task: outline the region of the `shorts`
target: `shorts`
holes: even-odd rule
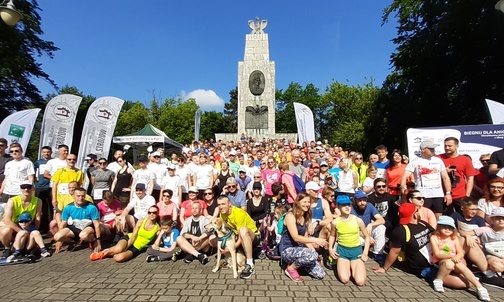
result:
[[[432,283],[435,278],[436,280],[438,272],[438,268],[434,266],[430,266],[425,268],[420,272],[420,277],[422,278],[429,283]]]
[[[128,251],[132,252],[133,256],[133,258],[141,254],[142,251],[137,249],[137,248],[133,246],[135,245],[131,245],[126,251]],[[128,243],[129,239],[129,235],[124,235],[124,236],[119,239],[122,240],[126,240]]]
[[[83,230],[79,229],[72,225],[67,225],[66,228],[70,230],[74,235],[74,239],[79,239],[79,236],[82,231]],[[90,227],[94,229],[94,225],[92,224],[86,227]]]
[[[33,231],[37,230],[36,226],[34,225],[30,225],[28,230],[26,230],[30,233]],[[19,225],[19,224],[17,225],[21,228]]]
[[[347,260],[351,261],[359,259],[359,256],[361,256],[363,252],[363,250],[361,246],[353,247],[346,247],[339,245],[338,244],[336,252],[339,254],[339,258],[347,259]]]
[[[435,197],[433,198],[424,198],[424,204],[423,206],[430,209],[435,213],[443,213],[444,211],[444,197]]]

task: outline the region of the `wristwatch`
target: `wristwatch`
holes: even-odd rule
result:
[[[446,190],[445,195],[450,195],[453,193],[451,191],[447,191]]]
[[[101,237],[96,237],[96,240],[101,240]]]

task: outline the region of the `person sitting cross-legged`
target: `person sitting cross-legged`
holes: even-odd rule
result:
[[[201,205],[198,203],[193,203],[191,207],[191,212],[192,216],[186,219],[184,226],[181,231],[180,235],[177,239],[177,243],[181,250],[187,254],[184,260],[187,263],[191,263],[194,259],[198,259],[200,263],[205,264],[208,262],[208,258],[205,253],[210,249],[209,240],[209,236],[212,234],[206,231],[205,226],[210,223],[209,219],[203,215],[201,215]],[[178,254],[174,254],[173,261],[177,261]]]

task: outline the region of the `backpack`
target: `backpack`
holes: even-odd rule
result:
[[[279,235],[283,235],[283,234],[286,229],[284,231],[284,219],[287,213],[285,213],[281,215],[278,220],[277,225],[278,229],[278,233]]]
[[[306,192],[306,186],[305,184],[300,177],[295,174],[292,174],[293,179],[293,183],[297,194],[304,192]]]

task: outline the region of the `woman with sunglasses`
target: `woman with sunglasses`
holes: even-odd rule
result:
[[[102,200],[103,191],[110,189],[115,177],[115,173],[112,171],[107,169],[108,162],[105,158],[101,158],[97,161],[99,165],[97,169],[91,172],[91,182],[93,186],[92,195],[95,202],[98,202]]]
[[[437,225],[437,220],[436,216],[432,210],[423,206],[424,204],[424,199],[422,196],[421,192],[417,190],[409,190],[406,196],[407,200],[407,202],[414,204],[417,208],[418,212],[420,215],[420,220],[427,222],[429,225],[433,227],[433,229],[436,229]]]
[[[218,216],[219,212],[216,201],[216,198],[214,192],[212,188],[208,188],[210,189],[206,189],[203,193],[203,200],[206,204],[207,206],[207,214],[208,212],[207,218],[210,219],[215,218]]]
[[[268,156],[266,161],[267,165],[267,168],[261,171],[263,182],[264,187],[265,185],[265,195],[270,198],[274,195],[273,194],[271,188],[272,184],[281,180],[281,173],[279,169],[277,167],[277,163],[274,157],[272,156]]]
[[[124,209],[128,204],[130,200],[132,179],[133,171],[128,165],[126,159],[121,156],[116,159],[117,164],[119,164],[120,168],[116,174],[112,183],[111,190],[114,194],[114,195],[118,197],[121,203],[121,208]]]
[[[368,167],[363,161],[363,157],[362,153],[358,152],[356,152],[352,158],[353,162],[351,169],[357,173],[359,188],[361,188],[366,177],[367,177],[367,173]]]
[[[491,224],[492,221],[490,217],[492,210],[499,207],[504,207],[504,179],[500,177],[495,177],[489,181],[485,187],[485,193],[483,198],[478,201],[478,215],[484,218],[487,223]]]
[[[109,249],[106,249],[100,252],[91,253],[90,257],[91,261],[100,260],[107,257],[113,257],[114,260],[119,263],[127,261],[137,256],[146,250],[148,244],[149,244],[155,239],[158,234],[159,224],[159,209],[155,206],[151,206],[148,210],[147,215],[144,219],[138,220],[132,233],[128,234],[121,238],[117,244]]]
[[[164,189],[162,192],[161,197],[161,201],[157,202],[157,206],[159,209],[159,217],[162,218],[167,216],[171,216],[173,220],[173,221],[177,222],[178,214],[178,208],[176,203],[172,202],[173,191],[170,189]]]
[[[472,194],[471,196],[477,199],[481,198],[484,196],[485,192],[484,188],[489,179],[489,172],[488,174],[489,167],[489,163],[491,155],[492,154],[489,153],[481,155],[479,159],[482,165],[482,166],[478,171],[477,169],[477,173],[474,177],[474,183],[473,187]]]

